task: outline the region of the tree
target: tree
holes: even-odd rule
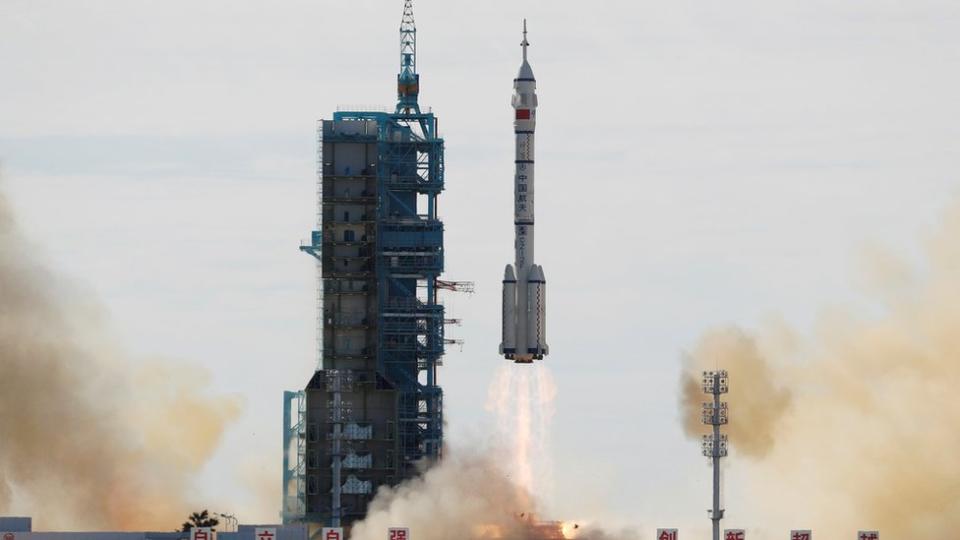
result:
[[[194,512],[189,516],[188,521],[182,523],[181,532],[189,532],[194,527],[216,527],[219,523],[218,519],[210,516],[209,511],[205,509],[200,512]]]

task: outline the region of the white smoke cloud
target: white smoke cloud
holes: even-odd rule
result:
[[[35,258],[18,230],[7,200],[0,194],[0,415],[0,513],[32,514],[39,528],[170,530],[178,526],[191,508],[188,496],[191,478],[201,469],[216,448],[227,424],[239,414],[242,402],[233,396],[213,396],[203,393],[210,376],[197,366],[167,362],[131,363],[103,325],[99,307],[77,293]]]
[[[802,522],[816,528],[816,538],[849,538],[859,528],[878,528],[886,538],[952,538],[960,528],[960,466],[955,456],[960,454],[960,372],[957,368],[960,341],[960,203],[948,212],[940,227],[926,245],[926,259],[919,269],[890,254],[872,250],[865,266],[872,271],[868,282],[883,307],[880,315],[866,317],[834,309],[822,317],[813,336],[805,340],[781,323],[751,334],[738,328],[708,332],[694,350],[681,386],[684,426],[689,436],[699,436],[699,370],[720,367],[730,371],[730,435],[736,466],[744,468],[763,514],[755,518],[785,529]]]
[[[550,371],[541,364],[533,366],[517,366],[510,364],[498,369],[489,388],[487,407],[497,418],[496,431],[487,442],[468,447],[446,448],[443,460],[418,477],[405,482],[394,488],[382,487],[369,508],[368,517],[353,526],[350,540],[380,540],[389,527],[410,527],[412,537],[421,540],[447,540],[451,538],[474,540],[510,539],[549,540],[579,539],[588,540],[633,540],[640,537],[634,529],[611,532],[596,524],[581,524],[571,521],[550,521],[549,516],[541,515],[543,500],[552,490],[552,469],[550,455],[550,427],[557,390]]]

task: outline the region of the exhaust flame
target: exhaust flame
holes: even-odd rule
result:
[[[203,394],[209,377],[196,367],[154,363],[132,367],[101,325],[98,308],[83,300],[33,257],[18,231],[6,199],[0,193],[0,410],[4,411],[0,431],[0,512],[33,514],[42,528],[119,529],[170,529],[178,525],[191,508],[185,498],[192,476],[198,472],[217,446],[227,423],[239,414],[240,400]]]
[[[550,426],[554,410],[553,404],[556,394],[556,388],[551,373],[541,364],[519,367],[511,364],[500,367],[488,392],[487,410],[495,413],[497,420],[497,438],[500,445],[508,454],[509,465],[507,473],[522,492],[541,500],[552,490],[552,463],[549,450]]]
[[[561,533],[565,539],[570,540],[577,538],[579,532],[580,526],[578,523],[570,521],[565,521],[560,524]]]
[[[700,370],[718,366],[731,372],[729,437],[734,451],[752,461],[732,461],[731,466],[744,467],[761,504],[757,519],[771,519],[770,525],[786,529],[800,522],[817,529],[817,538],[844,538],[858,528],[876,528],[892,538],[955,538],[960,527],[960,467],[954,457],[960,453],[960,372],[957,368],[960,339],[960,205],[954,206],[926,248],[925,275],[919,279],[906,269],[910,266],[890,255],[874,256],[867,262],[872,284],[878,287],[882,315],[867,319],[834,310],[823,316],[813,337],[803,340],[781,323],[753,334],[734,328],[706,333],[687,362],[687,372],[682,381],[684,430],[691,436],[699,436]]]

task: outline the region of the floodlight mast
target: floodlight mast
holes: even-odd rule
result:
[[[713,479],[712,488],[712,510],[708,511],[712,524],[712,540],[720,540],[720,522],[723,518],[724,510],[720,508],[720,459],[727,456],[727,436],[720,433],[720,426],[728,424],[728,415],[727,402],[720,402],[720,395],[728,392],[728,373],[724,370],[703,372],[702,387],[704,393],[712,396],[712,402],[703,402],[702,417],[702,422],[712,427],[712,434],[703,436],[702,447],[704,456],[711,458]]]

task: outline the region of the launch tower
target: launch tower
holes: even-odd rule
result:
[[[406,0],[400,30],[400,66],[397,78],[397,103],[394,111],[338,110],[331,120],[321,120],[318,132],[318,224],[309,242],[299,248],[316,259],[319,271],[318,298],[319,367],[303,391],[284,393],[284,521],[344,527],[363,517],[379,485],[393,485],[416,474],[415,462],[440,458],[442,443],[442,392],[436,377],[445,346],[443,306],[438,303],[438,287],[455,288],[456,284],[437,280],[444,268],[443,224],[437,216],[437,199],[444,186],[444,143],[437,133],[437,121],[432,112],[422,112],[418,103],[419,83],[416,61],[416,33],[411,0]]]

